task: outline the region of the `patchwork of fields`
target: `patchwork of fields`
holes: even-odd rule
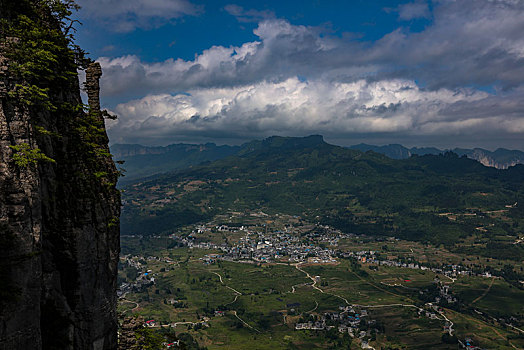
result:
[[[524,292],[511,286],[503,280],[477,277],[460,277],[455,280],[427,271],[385,266],[374,267],[341,258],[334,264],[253,263],[224,261],[205,263],[201,258],[214,252],[183,247],[166,249],[159,248],[165,243],[151,243],[154,239],[147,240],[151,255],[138,253],[140,238],[123,238],[124,253],[131,253],[122,260],[142,260],[143,272],[154,277],[154,283],[140,291],[127,293],[120,301],[119,310],[126,315],[137,314],[156,321],[156,328],[169,328],[176,333],[189,333],[199,345],[210,349],[345,348],[359,348],[368,344],[376,349],[415,348],[445,349],[458,347],[445,342],[449,330],[443,327],[451,322],[453,335],[459,340],[470,339],[474,344],[484,348],[510,349],[524,347],[524,339],[519,332],[496,321],[496,316],[520,313]],[[308,318],[317,319],[350,305],[360,312],[364,309],[367,315],[356,329],[361,333],[350,336],[336,328],[321,330],[295,330],[296,324]],[[417,297],[421,291],[434,284],[435,277],[441,279],[461,299],[461,307],[433,309]],[[120,273],[125,275],[125,266]]]

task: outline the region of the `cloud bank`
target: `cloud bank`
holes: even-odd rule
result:
[[[217,139],[222,137],[243,139],[273,135],[300,135],[319,133],[334,137],[369,134],[413,135],[455,138],[460,137],[484,141],[487,137],[517,139],[524,136],[524,35],[524,2],[507,0],[460,1],[441,0],[432,2],[431,10],[424,1],[405,4],[397,8],[400,21],[432,17],[432,23],[420,32],[411,32],[408,27],[401,27],[374,42],[358,41],[347,35],[336,35],[320,27],[294,25],[283,19],[271,18],[270,14],[230,5],[226,10],[241,20],[257,18],[260,22],[254,32],[258,39],[236,47],[213,46],[190,60],[174,59],[153,63],[142,62],[137,56],[99,59],[104,69],[102,84],[104,94],[121,99],[129,99],[133,96],[147,96],[117,105],[115,111],[121,118],[110,130],[113,142],[135,142],[164,143],[199,136]]]
[[[414,82],[405,80],[393,80],[374,82],[362,80],[350,83],[330,83],[322,81],[301,81],[295,77],[278,83],[264,82],[232,88],[212,88],[192,90],[187,94],[170,95],[166,94],[151,95],[116,106],[114,112],[124,117],[109,125],[109,132],[114,142],[125,142],[131,139],[150,144],[165,143],[174,138],[183,139],[198,137],[206,138],[247,140],[272,135],[285,135],[300,136],[317,132],[337,139],[364,134],[393,134],[410,136],[432,135],[436,134],[452,137],[483,134],[487,129],[491,134],[524,133],[524,119],[520,114],[524,107],[524,92],[507,98],[514,103],[505,104],[503,109],[492,106],[495,102],[490,94],[469,89],[454,90],[442,89],[431,91],[420,89]]]

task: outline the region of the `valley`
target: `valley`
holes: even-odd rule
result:
[[[303,138],[271,138],[246,144],[234,156],[139,180],[123,186],[122,232],[119,277],[120,318],[132,315],[142,316],[145,329],[163,339],[162,346],[170,347],[188,344],[189,348],[228,349],[322,348],[425,349],[430,348],[511,349],[524,347],[522,303],[524,217],[520,203],[523,196],[524,167],[519,165],[503,170],[486,167],[476,161],[450,153],[394,160],[376,153],[345,149],[325,143],[320,135]]]
[[[176,333],[187,333],[201,345],[210,348],[244,348],[254,341],[257,349],[284,348],[401,348],[450,348],[453,343],[468,341],[482,348],[517,348],[524,345],[518,331],[522,317],[519,307],[524,292],[490,273],[509,261],[478,260],[427,245],[395,239],[383,239],[344,233],[326,226],[311,224],[295,216],[280,215],[273,217],[255,211],[246,215],[233,213],[227,217],[221,216],[206,224],[189,227],[167,237],[124,237],[122,243],[121,273],[120,310],[124,313],[138,313],[155,322],[153,329],[168,329]],[[131,267],[137,270],[137,279],[147,283],[131,284],[128,277]],[[505,308],[495,307],[504,302]]]

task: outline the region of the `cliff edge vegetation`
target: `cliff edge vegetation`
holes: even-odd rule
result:
[[[109,152],[104,123],[107,113],[100,110],[98,80],[102,73],[99,64],[92,62],[74,42],[74,21],[69,18],[77,6],[73,1],[45,0],[30,1],[26,0],[14,1],[0,0],[0,278],[2,282],[0,293],[0,349],[113,349],[117,348],[116,276],[119,248],[120,195],[115,186],[118,174]],[[85,89],[89,97],[89,105],[82,104],[77,72],[85,69],[87,78]]]

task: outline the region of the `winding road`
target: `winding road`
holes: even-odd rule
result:
[[[307,283],[307,282],[305,283],[297,284],[292,286],[292,290],[289,292],[287,293],[291,293],[294,294],[296,290],[296,286],[297,287],[309,285],[311,285],[311,283]]]
[[[253,327],[246,322],[238,316],[236,311],[234,309],[232,312],[235,317],[239,320],[246,326],[251,329],[259,333],[261,332],[257,329]]]
[[[216,272],[211,272],[214,274],[218,276],[221,284],[225,287],[231,290],[235,293],[235,297],[233,301],[229,303],[228,303],[224,305],[228,305],[232,304],[237,301],[238,296],[242,296],[242,293],[233,288],[228,286],[223,282],[223,278],[220,274]],[[257,329],[255,328],[250,325],[244,320],[238,316],[236,310],[232,310],[233,315],[239,320],[247,327],[259,333],[262,333]]]
[[[495,278],[496,277],[493,277],[488,287],[483,293],[483,294],[478,297],[474,300],[473,300],[471,304],[474,304],[480,300],[488,294],[494,282]]]
[[[317,281],[316,281],[314,277],[313,277],[307,272],[300,268],[301,263],[296,263],[298,264],[294,264],[295,268],[303,273],[310,279],[314,282],[313,283],[311,286],[322,293],[334,296],[344,301],[347,305],[351,305],[346,298],[339,296],[339,295],[327,292],[316,286]]]
[[[121,298],[120,301],[122,302],[126,302],[130,303],[135,304],[135,307],[129,310],[126,310],[126,312],[128,311],[132,311],[131,312],[137,309],[138,307],[139,309],[139,304],[136,302],[130,300],[124,299],[126,298]]]
[[[420,311],[424,311],[425,310],[415,305],[409,304],[404,304],[396,303],[398,304],[371,305],[367,305],[353,304],[349,303],[347,299],[336,294],[326,292],[320,288],[316,286],[317,281],[307,272],[300,268],[301,263],[294,264],[296,269],[304,273],[307,277],[313,281],[313,283],[311,286],[322,293],[334,296],[344,301],[347,305],[363,307],[370,308],[393,307],[408,307],[415,308]],[[449,330],[449,334],[452,335],[453,331],[453,327],[454,323],[445,316],[443,312],[439,312],[437,311],[443,319],[438,319],[447,321],[450,325]],[[385,290],[367,281],[365,282],[372,286],[389,294],[398,296],[398,295]],[[362,280],[358,275],[356,276]],[[316,309],[315,307],[312,311]],[[317,305],[318,308],[318,302]]]

